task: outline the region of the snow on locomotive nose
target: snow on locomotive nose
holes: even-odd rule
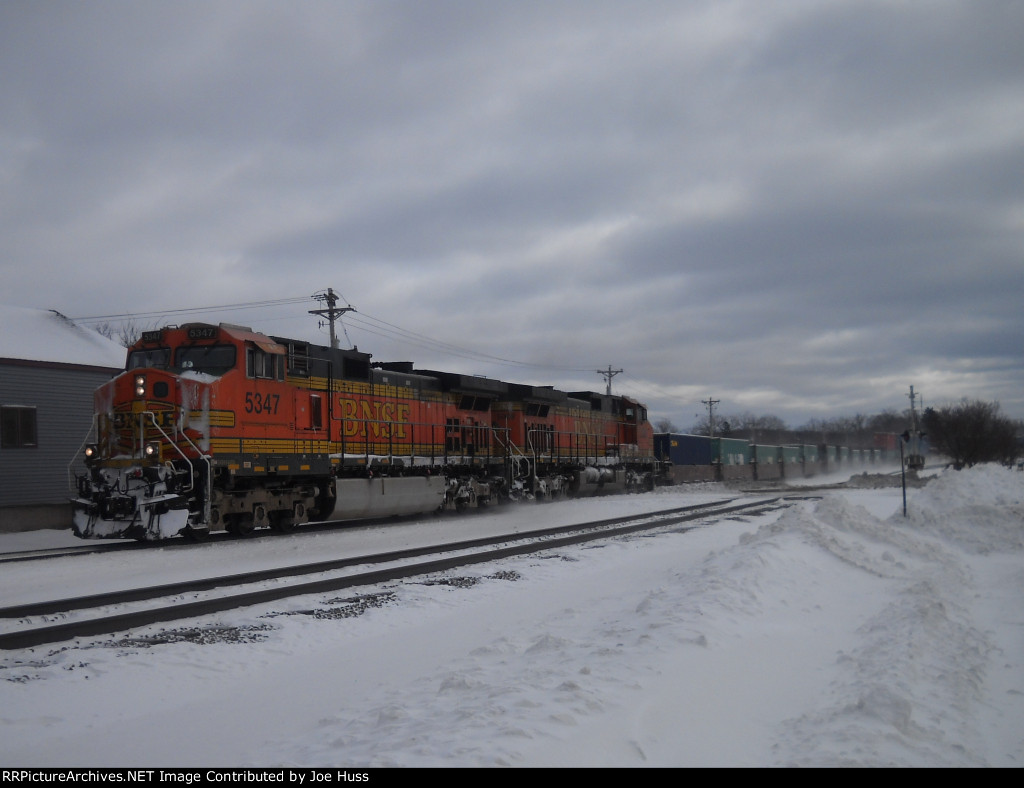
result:
[[[127,371],[96,391],[95,442],[85,446],[86,473],[76,478],[78,496],[72,499],[72,530],[78,536],[84,538],[128,538],[155,540],[177,535],[188,526],[191,479],[188,470],[163,459],[169,453],[176,453],[176,440],[190,441],[181,429],[183,419],[178,399],[183,388],[174,375],[150,369]]]

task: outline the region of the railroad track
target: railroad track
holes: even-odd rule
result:
[[[226,533],[216,533],[199,542],[180,537],[154,542],[144,542],[120,539],[83,540],[80,545],[35,549],[0,553],[0,564],[74,556],[130,550],[179,550],[202,549],[219,542],[237,542],[240,537]],[[287,535],[294,536],[330,531],[345,525],[369,526],[396,522],[404,518],[391,517],[356,521],[321,521],[305,523],[297,530]],[[280,532],[264,527],[242,537],[248,541],[264,539],[280,538]],[[411,516],[403,519],[415,519]]]
[[[0,564],[65,557],[124,550],[145,549],[147,545],[135,542],[120,542],[108,544],[88,544],[84,542],[82,546],[46,548],[0,553]]]
[[[733,499],[535,531],[525,534],[505,535],[258,571],[0,608],[0,619],[13,620],[17,629],[0,635],[0,651],[27,648],[85,637],[101,636],[164,622],[186,619],[303,595],[331,592],[353,587],[373,585],[501,559],[640,532],[660,530],[701,519],[739,513],[755,514],[791,504],[781,496],[738,503]],[[156,601],[156,606],[104,615],[103,609]],[[235,588],[237,593],[215,595],[196,601],[181,601],[180,597]],[[52,624],[53,618],[67,618],[87,609],[95,612],[93,616]],[[313,574],[325,576],[304,582],[300,579]],[[269,581],[274,585],[257,587]]]

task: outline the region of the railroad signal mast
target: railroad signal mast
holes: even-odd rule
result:
[[[918,426],[915,404],[916,398],[920,395],[915,394],[914,388],[911,384],[909,394],[910,402],[911,428],[901,436],[907,445],[906,467],[915,471],[923,469],[925,463],[923,453],[921,449],[921,439],[925,433],[921,432]]]

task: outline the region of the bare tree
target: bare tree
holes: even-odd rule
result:
[[[663,417],[656,420],[653,425],[656,433],[677,433],[678,430],[671,420],[665,417]]]
[[[774,444],[780,442],[789,431],[781,418],[771,415],[756,415],[750,412],[735,414],[726,414],[715,417],[715,435],[721,437],[733,437],[746,439],[755,442]],[[710,426],[708,416],[701,416],[692,427],[692,433],[696,435],[710,435]]]
[[[1022,452],[1017,437],[1017,425],[1011,420],[1001,416],[999,403],[965,399],[957,404],[936,409],[928,408],[923,415],[922,424],[933,450],[949,457],[957,469],[985,462],[998,462],[1011,465]]]
[[[95,330],[103,336],[117,342],[127,348],[137,341],[145,329],[137,324],[134,320],[128,320],[116,325],[108,322],[101,323],[95,326]]]

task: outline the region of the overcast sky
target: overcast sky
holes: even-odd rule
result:
[[[645,400],[652,415],[687,429],[713,397],[719,414],[773,414],[795,427],[812,419],[906,409],[911,384],[929,407],[969,397],[1001,402],[1004,414],[1024,419],[1024,7],[1018,0],[619,0],[210,2],[4,0],[0,5],[0,301],[84,318],[137,312],[141,325],[223,320],[327,344],[308,297],[331,286],[353,308],[338,335],[376,358],[575,390],[605,388],[599,369],[619,370],[612,389]],[[174,309],[287,300],[254,309],[182,314]]]

